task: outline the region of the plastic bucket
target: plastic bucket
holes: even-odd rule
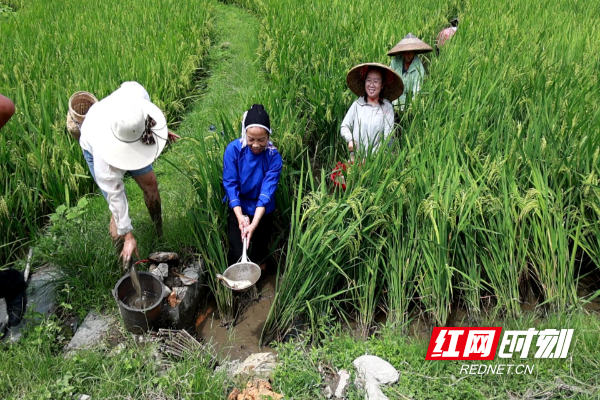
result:
[[[135,292],[131,279],[130,274],[126,274],[117,282],[113,291],[113,295],[119,307],[120,313],[126,328],[130,333],[140,334],[144,333],[151,329],[155,328],[160,319],[163,300],[165,293],[164,285],[157,277],[150,273],[146,272],[139,272],[140,284],[143,292],[151,292],[159,296],[157,301],[147,308],[141,309],[137,309],[128,306],[122,301],[128,296]]]

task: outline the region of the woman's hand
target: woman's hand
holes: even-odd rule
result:
[[[354,140],[350,140],[347,145],[348,145],[348,150],[351,152],[353,152],[355,147],[355,143]]]
[[[249,245],[250,242],[253,234],[254,233],[266,211],[265,207],[256,207],[254,216],[251,225],[249,222],[246,228],[245,235],[247,238],[247,244]]]
[[[120,259],[122,260],[124,266],[128,268],[131,260],[131,256],[135,253],[138,258],[140,258],[137,247],[137,243],[132,233],[128,231],[128,233],[124,235],[124,242],[123,249],[120,255]]]
[[[245,234],[247,237],[247,246],[250,243],[252,236],[258,225],[253,222],[246,227]]]
[[[240,230],[241,235],[243,240],[245,230],[249,224],[249,220],[247,216],[243,215],[236,215],[238,222],[238,226]]]

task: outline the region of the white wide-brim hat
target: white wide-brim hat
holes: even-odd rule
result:
[[[163,113],[158,107],[148,100],[131,96],[117,96],[111,95],[91,107],[80,130],[85,131],[86,137],[93,150],[94,156],[98,156],[108,164],[117,168],[130,171],[144,168],[156,160],[163,150],[168,139],[167,121]],[[145,144],[140,140],[145,129],[145,122],[148,114],[156,123],[152,130],[155,144]]]

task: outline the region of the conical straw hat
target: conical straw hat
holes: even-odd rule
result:
[[[411,33],[408,33],[401,41],[388,52],[388,56],[394,56],[402,53],[403,52],[412,51],[416,53],[422,53],[431,52],[433,49],[427,44],[421,40]]]
[[[365,86],[366,77],[369,67],[377,67],[385,71],[385,76],[383,77],[384,83],[382,91],[383,93],[382,97],[385,98],[391,102],[398,98],[402,95],[404,88],[403,82],[400,76],[392,69],[384,64],[376,63],[363,63],[354,67],[348,72],[346,80],[348,86],[358,97],[366,95]]]

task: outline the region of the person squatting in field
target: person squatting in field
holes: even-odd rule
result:
[[[229,265],[236,263],[241,257],[243,249],[243,238],[247,237],[247,243],[251,243],[249,258],[260,265],[261,269],[265,269],[268,255],[268,247],[273,225],[273,213],[276,207],[275,195],[282,168],[282,157],[270,140],[271,130],[269,116],[262,105],[254,104],[249,110],[245,112],[242,121],[241,138],[233,141],[226,148],[223,158],[223,184],[226,194],[224,200],[228,202],[229,211],[228,220],[228,232],[229,244],[228,261]]]
[[[437,43],[438,52],[440,47],[444,45],[445,42],[454,36],[458,28],[458,24],[459,22],[458,18],[453,18],[453,19],[449,21],[451,26],[446,28],[439,32],[438,36],[437,37]]]
[[[136,82],[124,82],[121,87],[105,98],[91,106],[81,126],[81,134],[79,142],[91,174],[108,203],[112,215],[109,226],[110,235],[116,245],[125,266],[128,265],[133,254],[139,257],[130,217],[123,179],[126,173],[130,174],[143,191],[145,202],[155,227],[157,236],[162,236],[162,225],[161,202],[156,176],[152,167],[152,162],[157,159],[168,141],[172,141],[179,137],[168,131],[165,117],[161,110],[150,101],[149,95],[142,85]]]
[[[388,56],[393,57],[391,63],[391,68],[401,75],[405,90],[398,100],[394,102],[394,106],[399,106],[400,110],[404,110],[407,94],[409,93],[413,96],[419,92],[423,83],[423,79],[425,75],[425,70],[420,58],[417,54],[430,52],[434,49],[409,32],[401,41],[388,52]]]
[[[20,323],[27,303],[25,294],[26,284],[22,273],[12,268],[4,270],[0,270],[0,298],[4,298],[7,306],[8,322],[8,327],[16,326]],[[0,131],[15,112],[15,105],[10,99],[0,94]],[[0,332],[0,337],[2,336],[3,332]]]
[[[376,63],[364,63],[353,67],[347,75],[346,81],[349,87],[359,98],[353,102],[343,120],[341,126],[341,134],[346,142],[350,152],[359,151],[365,156],[378,149],[382,142],[386,142],[394,127],[394,110],[391,102],[398,98],[403,93],[403,82],[399,75],[392,69],[382,64]]]

